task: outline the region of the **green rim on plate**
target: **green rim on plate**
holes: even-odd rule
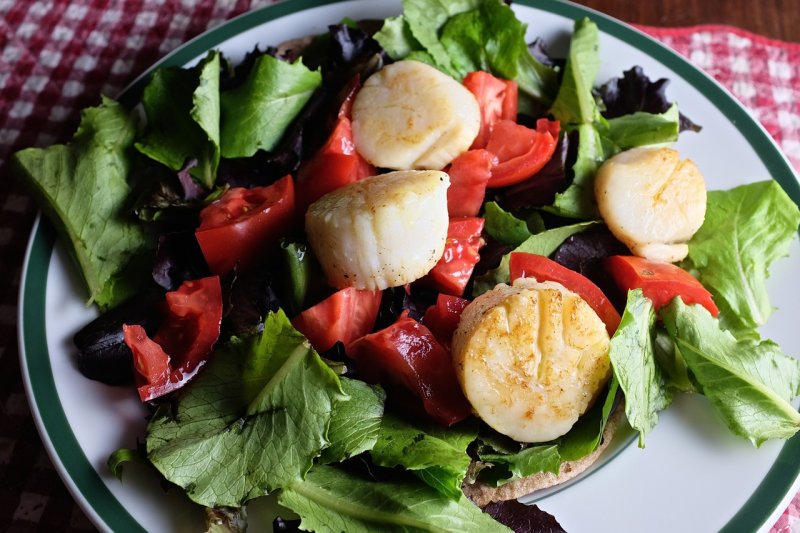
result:
[[[42,219],[32,232],[20,292],[20,348],[23,368],[30,384],[29,393],[34,413],[40,418],[39,428],[46,440],[53,460],[61,465],[68,478],[67,485],[89,503],[101,522],[112,530],[139,531],[143,529],[108,489],[86,457],[68,423],[55,386],[46,342],[45,299],[48,270],[56,237],[51,225]],[[787,192],[796,203],[800,206],[800,185],[792,168],[762,126],[720,85],[676,53],[636,30],[610,17],[583,7],[558,0],[515,0],[519,4],[574,19],[589,16],[595,20],[602,31],[635,47],[665,65],[705,95],[730,121],[748,141],[772,176]],[[796,435],[784,444],[772,467],[744,505],[721,530],[725,532],[752,531],[764,526],[792,487],[800,471],[800,435]],[[182,65],[223,42],[247,30],[280,17],[308,9],[338,2],[343,0],[287,0],[240,16],[186,43],[152,67],[167,65]],[[143,76],[121,98],[138,93],[146,82]]]

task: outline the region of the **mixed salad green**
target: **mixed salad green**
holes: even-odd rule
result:
[[[294,317],[330,295],[299,224],[264,243],[252,272],[225,272],[220,277],[223,311],[220,337],[181,370],[197,377],[160,400],[148,425],[144,457],[169,481],[181,487],[197,503],[208,508],[243,508],[253,499],[269,493],[302,518],[301,529],[320,531],[426,530],[497,531],[506,528],[463,496],[463,482],[498,485],[539,472],[558,472],[562,463],[586,456],[598,447],[607,419],[623,394],[626,419],[639,434],[640,447],[676,392],[697,392],[707,397],[731,431],[759,445],[767,439],[791,437],[800,427],[800,415],[790,402],[800,393],[800,363],[757,332],[771,312],[765,284],[771,262],[785,255],[800,223],[800,211],[775,182],[767,181],[709,193],[705,222],[689,243],[689,255],[682,263],[713,295],[720,317],[678,298],[658,310],[640,289],[621,296],[622,320],[611,340],[612,379],[602,397],[564,437],[544,444],[522,445],[494,432],[472,416],[447,427],[405,408],[409,391],[393,382],[366,383],[341,343],[319,353],[293,324]],[[589,19],[577,20],[566,59],[547,57],[540,42],[526,43],[524,26],[501,0],[405,0],[403,14],[386,20],[376,32],[348,20],[297,48],[255,51],[234,68],[215,50],[194,67],[156,69],[144,90],[139,112],[105,97],[99,106],[84,111],[79,129],[69,144],[21,151],[13,157],[17,172],[34,190],[77,261],[92,302],[106,312],[91,332],[75,337],[84,355],[104,360],[86,374],[111,383],[134,375],[122,324],[140,324],[150,337],[165,320],[163,305],[140,295],[155,290],[157,302],[187,281],[208,277],[208,266],[194,240],[200,210],[236,187],[266,187],[304,167],[329,137],[355,74],[365,78],[388,62],[405,58],[424,62],[461,81],[471,72],[484,71],[519,85],[519,122],[550,116],[560,123],[561,134],[552,159],[533,178],[513,186],[488,190],[481,211],[486,242],[463,297],[471,299],[508,280],[511,251],[548,256],[591,277],[598,260],[626,249],[607,232],[594,203],[593,177],[601,162],[632,147],[672,143],[685,128],[698,130],[665,96],[665,81],[650,82],[638,67],[600,87],[596,78],[600,63],[597,26]],[[437,294],[417,283],[383,292],[374,331],[406,315],[419,320]],[[109,459],[115,472],[136,453],[122,450]],[[512,506],[491,511],[503,523],[510,514],[533,511]],[[147,361],[136,363],[140,385]],[[193,328],[209,327],[198,317]]]

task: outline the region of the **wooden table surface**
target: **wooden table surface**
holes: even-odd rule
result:
[[[769,37],[787,41],[800,42],[800,0],[637,0],[574,0],[578,3],[598,10],[626,22],[656,26],[689,26],[699,24],[724,24],[736,26]]]

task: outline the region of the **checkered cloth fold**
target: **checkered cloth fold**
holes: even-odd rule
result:
[[[36,206],[26,192],[10,178],[6,160],[18,148],[68,141],[77,126],[80,108],[98,104],[101,94],[115,95],[150,64],[188,39],[240,13],[271,3],[267,0],[0,0],[0,171],[4,192],[0,199],[0,289],[0,522],[11,531],[90,531],[92,527],[59,480],[39,440],[26,401],[20,377],[16,331],[17,299],[22,261]],[[775,41],[730,27],[701,26],[691,28],[669,29],[646,27],[640,28],[679,52],[727,86],[757,117],[783,149],[794,166],[800,171],[800,44]],[[774,527],[773,532],[800,531],[800,500],[797,496]]]

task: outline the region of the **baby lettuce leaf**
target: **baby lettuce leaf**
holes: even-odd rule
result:
[[[655,320],[655,312],[651,301],[643,295],[640,288],[628,292],[627,303],[618,328],[611,340],[610,356],[614,372],[625,395],[626,402],[625,407],[626,415],[631,426],[639,432],[639,447],[644,447],[644,436],[657,424],[659,411],[667,407],[671,401],[671,395],[667,389],[662,371],[656,363],[654,352],[653,327]]]
[[[484,210],[485,230],[492,237],[501,243],[517,247],[532,235],[526,222],[516,217],[512,214],[506,211],[495,202],[491,201],[485,203]]]
[[[338,402],[332,415],[328,432],[328,439],[331,443],[330,447],[324,449],[320,458],[320,462],[325,464],[339,462],[372,449],[378,439],[384,409],[385,393],[380,387],[369,385],[361,381],[340,376],[343,391],[349,396],[349,400]]]
[[[502,485],[516,479],[543,472],[558,474],[562,462],[557,443],[550,443],[530,446],[514,454],[486,453],[480,455],[480,460],[487,463],[491,463],[492,466],[481,471],[480,480],[484,483],[495,486]]]
[[[573,234],[578,233],[597,223],[595,222],[584,222],[576,224],[554,228],[531,236],[511,252],[524,252],[547,256],[553,253],[564,240]],[[473,286],[473,296],[477,297],[487,291],[492,289],[499,283],[508,283],[510,274],[509,269],[510,252],[503,256],[498,267],[475,278]]]
[[[516,533],[566,533],[565,531],[553,516],[534,505],[523,504],[517,500],[506,500],[490,503],[483,508],[485,513],[489,514],[499,522],[507,526]]]
[[[710,191],[708,195],[706,217],[702,226],[689,242],[689,253],[686,266],[697,271],[700,282],[711,291],[720,310],[721,323],[737,336],[758,337],[755,328],[765,323],[772,310],[765,285],[769,267],[773,261],[786,255],[800,223],[800,210],[775,180],[768,180],[741,186],[725,191]]]
[[[310,70],[301,62],[287,63],[269,55],[261,55],[256,61],[244,82],[240,85],[221,94],[221,148],[222,156],[226,158],[252,157],[258,150],[270,151],[277,145],[287,128],[309,100],[314,90],[320,86],[322,79],[320,72]]]
[[[508,528],[501,525],[462,495],[457,501],[447,498],[420,481],[373,482],[334,467],[317,465],[310,470],[304,479],[296,481],[280,493],[278,501],[302,517],[301,530],[329,533],[345,531],[352,533],[428,531],[456,531],[464,533],[511,532]]]
[[[607,422],[618,402],[619,382],[613,374],[608,384],[605,400],[601,404],[599,400],[580,418],[569,432],[560,439],[559,446],[559,453],[563,461],[572,461],[580,459],[595,451],[601,443],[603,435]]]
[[[748,439],[757,447],[768,439],[792,437],[800,428],[800,414],[789,402],[800,394],[800,361],[782,353],[773,341],[738,340],[728,331],[721,329],[719,321],[700,305],[686,306],[680,298],[676,298],[660,311],[660,315],[669,334],[700,388],[732,432]]]
[[[197,164],[188,170],[189,175],[206,188],[211,188],[214,184],[220,157],[220,106],[219,91],[220,57],[218,52],[212,52],[194,68],[184,69],[173,67],[157,69],[144,91],[142,102],[148,122],[144,137],[136,143],[136,148],[143,154],[175,171],[183,169],[189,160],[196,160]]]
[[[32,190],[43,210],[65,239],[87,285],[90,297],[102,309],[113,307],[139,291],[148,280],[148,268],[143,265],[153,246],[136,219],[127,215],[126,210],[131,191],[127,178],[130,170],[131,152],[136,131],[135,121],[127,110],[112,100],[104,98],[100,106],[84,110],[79,128],[70,143],[46,148],[29,148],[15,153],[12,162],[14,171]]]
[[[230,506],[237,507],[252,499],[301,479],[311,466],[314,459],[329,443],[326,437],[334,405],[346,399],[338,378],[291,325],[284,313],[280,310],[267,316],[262,333],[246,338],[232,338],[228,344],[217,350],[201,374],[179,395],[176,405],[162,405],[147,427],[147,457],[166,479],[184,488],[191,499],[207,507]]]
[[[554,97],[557,85],[557,76],[555,70],[541,63],[532,56],[525,41],[525,25],[518,21],[510,8],[501,0],[459,0],[453,1],[403,0],[404,16],[388,19],[375,38],[393,59],[413,59],[427,63],[460,80],[470,71],[485,70],[504,78],[516,81],[523,94],[548,104]]]
[[[561,84],[556,98],[550,110],[551,114],[563,124],[591,124],[599,117],[599,111],[592,90],[600,66],[598,29],[596,24],[588,18],[583,18],[575,22],[573,34],[570,43],[570,47]]]
[[[370,453],[374,463],[380,466],[389,467],[401,466],[406,470],[411,471],[426,483],[443,495],[457,501],[463,496],[461,485],[471,461],[466,451],[470,443],[476,439],[478,431],[474,421],[469,421],[447,428],[432,424],[412,424],[393,415],[387,414],[383,417],[377,442]]]
[[[594,193],[594,178],[596,170],[605,158],[605,150],[602,138],[593,124],[581,124],[575,127],[578,134],[577,158],[572,168],[572,182],[566,190],[556,194],[553,204],[544,209],[560,216],[585,220],[599,218]]]
[[[665,377],[667,386],[674,391],[690,393],[700,392],[693,381],[686,363],[676,349],[675,344],[661,323],[658,323],[654,330],[654,354],[657,364],[662,371]]]
[[[414,39],[422,46],[422,50],[428,53],[437,66],[449,74],[454,72],[451,60],[447,51],[439,39],[439,32],[448,20],[455,15],[477,8],[484,0],[456,0],[452,1],[442,0],[403,0],[403,17]],[[377,38],[380,33],[376,37],[380,43],[382,38]]]
[[[613,143],[613,147],[607,155],[638,146],[671,143],[677,141],[680,127],[680,122],[677,104],[673,104],[665,113],[655,114],[644,112],[636,112],[607,120],[607,129],[603,133],[607,140]]]
[[[551,101],[556,83],[556,74],[553,69],[542,64],[531,55],[525,40],[526,26],[519,21],[512,10],[505,4],[497,0],[485,0],[475,9],[454,16],[443,26],[441,34],[441,42],[446,49],[460,79],[470,72],[481,70],[491,72],[502,78],[516,81],[521,91],[541,101]]]
[[[643,112],[655,114],[662,114],[674,105],[666,96],[666,90],[669,83],[668,79],[662,78],[652,82],[639,65],[623,72],[622,78],[613,78],[597,89],[596,93],[603,102],[603,116],[608,119],[638,112]],[[702,128],[681,114],[679,118],[679,131],[690,130],[699,132]]]

